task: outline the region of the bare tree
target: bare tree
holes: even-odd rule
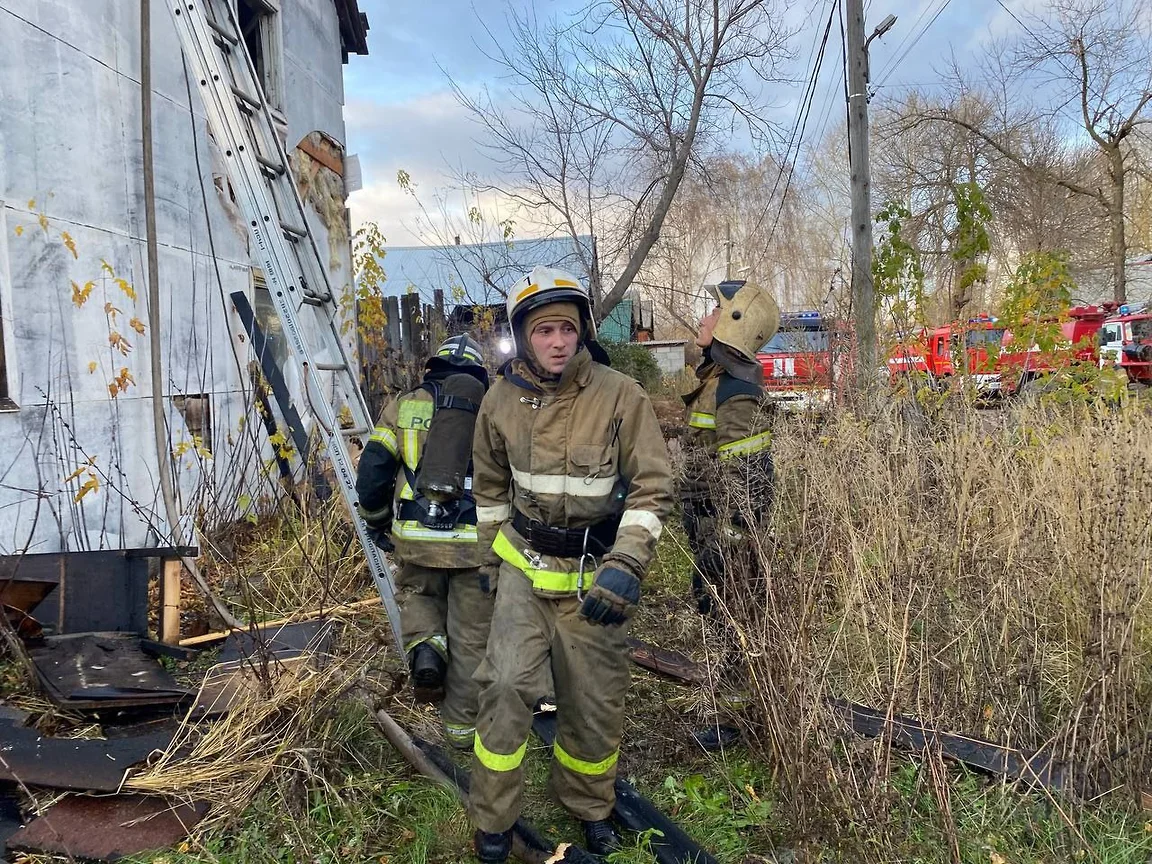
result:
[[[1007,77],[1000,92],[1002,116],[1034,109],[1037,118],[1055,122],[1065,130],[1075,125],[1085,132],[1100,163],[1098,183],[1084,178],[1081,171],[1068,172],[1065,165],[1030,160],[1002,123],[995,125],[977,124],[946,110],[926,111],[920,119],[947,122],[968,130],[1024,170],[1096,203],[1107,219],[1114,299],[1122,302],[1126,298],[1125,267],[1128,246],[1125,221],[1127,184],[1139,168],[1138,150],[1132,146],[1135,131],[1151,120],[1148,107],[1152,96],[1152,41],[1147,22],[1152,11],[1150,0],[1055,0],[1047,5],[1045,15],[1020,22],[1027,31],[1010,50],[1010,62],[1001,68]],[[1036,105],[1026,92],[1052,96],[1047,105]]]
[[[760,109],[757,85],[776,76],[776,63],[786,55],[782,0],[594,0],[566,23],[542,23],[531,13],[513,15],[511,44],[498,46],[492,57],[507,71],[508,90],[470,95],[453,83],[458,98],[487,132],[484,142],[500,170],[501,180],[490,184],[520,204],[524,214],[545,229],[567,233],[572,239],[591,234],[597,238],[598,258],[617,274],[609,286],[588,250],[579,250],[600,320],[609,313],[631,285],[656,244],[678,190],[709,148],[732,137],[738,127],[763,140],[768,130]]]

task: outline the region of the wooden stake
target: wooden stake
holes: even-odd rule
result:
[[[180,629],[181,583],[182,563],[180,559],[167,559],[163,561],[161,600],[162,606],[161,612],[160,641],[169,644],[179,643]]]

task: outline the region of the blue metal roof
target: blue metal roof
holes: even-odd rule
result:
[[[571,237],[514,240],[508,243],[501,242],[439,246],[386,247],[383,265],[387,278],[381,289],[386,296],[402,296],[416,290],[427,304],[433,302],[435,288],[443,290],[445,306],[450,307],[458,304],[483,305],[502,303],[507,289],[517,279],[539,265],[562,268],[572,272],[586,282],[587,276],[581,263],[578,248],[583,247],[588,261],[592,261],[593,238],[581,235],[578,247]]]

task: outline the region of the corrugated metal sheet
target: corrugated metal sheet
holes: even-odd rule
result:
[[[587,260],[592,260],[592,236],[579,237],[580,247],[569,237],[516,240],[508,242],[438,246],[387,247],[383,265],[387,278],[383,288],[385,296],[401,296],[413,291],[418,292],[425,303],[433,303],[435,289],[443,290],[446,307],[459,304],[484,305],[503,302],[505,291],[515,280],[539,265],[564,268],[586,280],[578,249],[583,247]]]
[[[598,336],[600,341],[622,343],[630,341],[631,337],[633,310],[633,300],[629,297],[625,297],[615,306],[609,314],[598,326]]]

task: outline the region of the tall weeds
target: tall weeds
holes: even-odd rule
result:
[[[836,696],[956,732],[1007,744],[1026,752],[1043,750],[1068,767],[1077,791],[1152,790],[1152,418],[1137,405],[1120,409],[1031,406],[990,412],[949,406],[928,419],[916,411],[864,422],[846,411],[821,420],[780,418],[775,432],[776,502],[772,516],[730,553],[733,563],[745,554],[741,591],[726,591],[723,615],[745,650],[755,705],[749,730],[774,765],[802,820],[828,814],[828,805],[858,824],[880,824],[889,774],[886,748],[847,746],[824,699]],[[734,507],[754,510],[755,502],[733,500]]]

